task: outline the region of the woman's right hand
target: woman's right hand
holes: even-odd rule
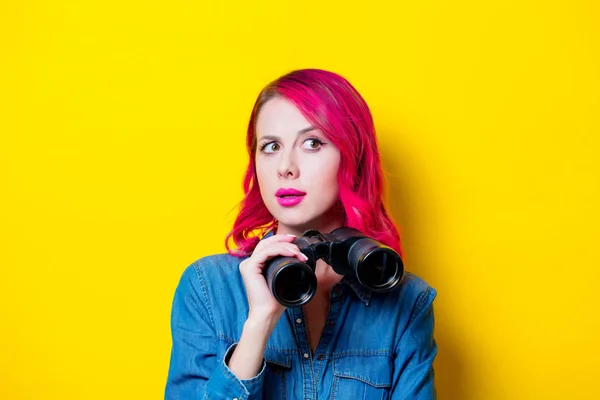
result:
[[[279,234],[264,239],[259,242],[250,257],[242,261],[239,266],[246,290],[249,304],[249,314],[241,334],[240,339],[228,363],[230,370],[240,379],[251,379],[259,373],[263,361],[263,357],[267,342],[275,326],[286,308],[276,300],[271,293],[262,272],[266,262],[270,259],[277,256],[295,257],[304,263],[307,259],[293,242],[296,236]]]
[[[294,257],[300,261],[305,262],[307,258],[293,242],[295,236],[291,235],[277,234],[262,240],[258,243],[251,256],[240,263],[239,267],[246,289],[249,305],[249,314],[248,319],[255,318],[273,318],[277,321],[285,309],[273,296],[262,273],[267,261],[277,256]]]

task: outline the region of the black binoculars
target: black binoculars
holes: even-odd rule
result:
[[[365,235],[353,228],[341,227],[328,234],[323,234],[315,230],[309,230],[293,241],[308,258],[307,262],[300,262],[297,258],[280,256],[272,259],[267,262],[263,271],[267,284],[273,295],[279,303],[287,307],[298,307],[310,301],[316,292],[317,282],[315,271],[317,259],[322,259],[333,268],[335,272],[341,275],[354,275],[360,284],[374,292],[385,292],[393,290],[401,283],[404,273],[404,266],[399,254],[392,249]]]

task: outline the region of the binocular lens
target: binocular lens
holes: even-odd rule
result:
[[[267,281],[275,298],[283,305],[287,307],[295,307],[307,303],[315,294],[317,283],[316,277],[312,269],[306,264],[299,262],[295,259],[291,258],[284,258],[275,265],[272,266],[267,276]]]
[[[378,292],[384,292],[395,288],[403,277],[404,271],[402,260],[393,250],[382,247],[371,239],[365,238],[354,243],[349,252],[349,258],[359,281],[365,286],[371,290]]]
[[[386,251],[379,250],[371,253],[362,261],[357,272],[357,276],[366,286],[375,291],[384,291],[390,289],[395,286],[400,279],[401,275],[398,264],[395,257],[394,257]]]

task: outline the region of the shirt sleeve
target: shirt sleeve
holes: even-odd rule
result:
[[[192,265],[185,270],[176,289],[172,306],[171,318],[172,345],[169,369],[165,391],[165,400],[203,400],[207,399],[216,400],[257,400],[262,398],[262,386],[264,378],[265,360],[261,370],[257,376],[248,380],[239,380],[228,367],[227,364],[237,344],[231,345],[222,358],[217,356],[218,342],[206,290],[203,284],[201,272],[196,270],[196,266]]]
[[[434,381],[433,363],[437,353],[437,346],[434,336],[434,320],[433,301],[437,295],[435,289],[429,287],[420,294],[416,302],[407,328],[400,340],[397,348],[394,368],[392,400],[436,400],[437,396]]]

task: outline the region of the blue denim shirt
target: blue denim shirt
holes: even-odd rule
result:
[[[427,400],[436,398],[432,363],[438,350],[433,336],[434,318],[432,304],[437,292],[416,275],[406,272],[399,288],[387,294],[372,293],[360,286],[354,278],[345,277],[332,289],[330,309],[318,347],[313,354],[308,338],[302,307],[286,309],[268,340],[262,368],[255,378],[240,381],[227,367],[227,363],[239,339],[249,311],[245,289],[238,265],[243,259],[220,253],[200,259],[185,269],[175,292],[171,315],[172,349],[165,394],[167,400],[218,399],[238,400],[277,399],[396,399]]]

